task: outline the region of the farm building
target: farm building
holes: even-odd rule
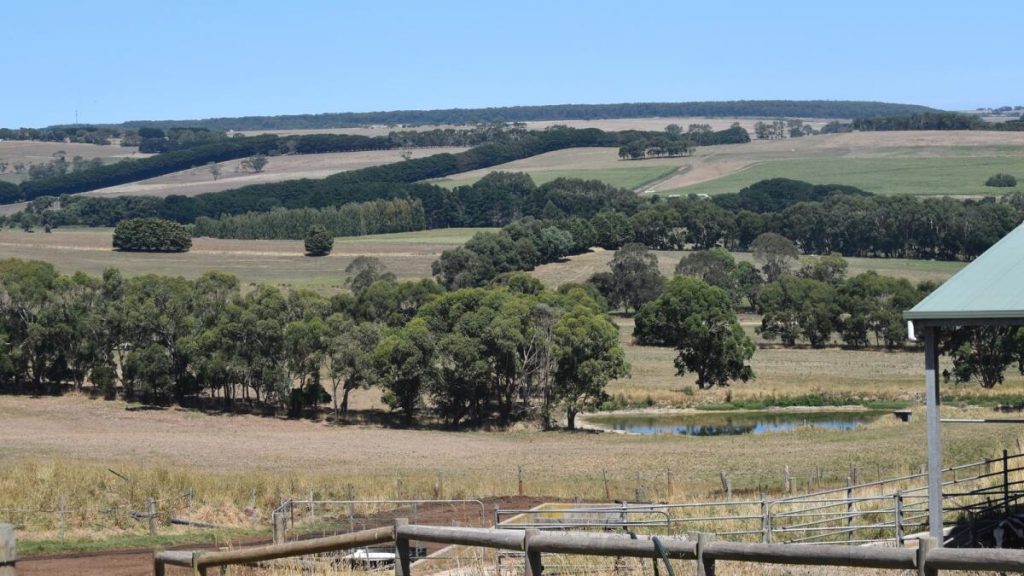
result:
[[[943,477],[940,405],[939,343],[940,331],[962,327],[1011,327],[1024,325],[1024,224],[1012,231],[904,315],[909,324],[911,338],[923,339],[925,352],[925,373],[927,416],[929,525],[931,534],[941,543],[943,534]],[[1016,421],[992,419],[981,422],[1000,423],[1012,423]]]

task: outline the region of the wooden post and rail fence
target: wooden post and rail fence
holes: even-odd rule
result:
[[[524,553],[524,571],[527,576],[538,576],[543,573],[543,554],[622,557],[695,561],[698,575],[714,576],[717,561],[814,566],[826,566],[914,571],[920,576],[936,575],[941,570],[995,571],[1024,573],[1024,551],[1001,549],[958,549],[937,547],[932,537],[921,537],[918,549],[829,545],[761,544],[714,541],[712,535],[700,534],[696,540],[648,537],[634,539],[625,535],[555,532],[545,532],[534,529],[518,530],[410,525],[406,519],[397,519],[393,526],[316,539],[234,550],[209,552],[164,551],[154,556],[154,576],[165,576],[165,566],[186,567],[203,576],[213,567],[253,564],[277,559],[352,549],[395,542],[394,575],[412,576],[412,541],[486,548]]]

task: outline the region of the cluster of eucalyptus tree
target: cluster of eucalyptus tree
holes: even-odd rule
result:
[[[545,290],[538,281],[522,274],[508,276],[490,287],[445,292],[433,279],[399,282],[374,258],[360,257],[348,267],[352,291],[328,297],[303,289],[284,290],[266,283],[243,289],[235,276],[209,271],[196,279],[151,275],[128,278],[111,268],[99,278],[83,274],[61,275],[48,263],[12,259],[0,262],[0,391],[38,394],[87,389],[103,395],[153,403],[197,403],[233,409],[242,406],[300,416],[330,403],[339,419],[347,417],[349,394],[359,388],[378,386],[386,403],[409,425],[421,418],[453,426],[494,421],[504,425],[527,416],[539,416],[550,427],[555,409],[564,408],[570,427],[579,411],[603,399],[606,382],[628,374],[616,327],[605,313],[600,297],[583,286],[570,286],[558,293]]]

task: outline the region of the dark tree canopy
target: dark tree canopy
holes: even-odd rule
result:
[[[155,218],[141,218],[130,220],[124,220],[115,227],[113,234],[113,249],[123,251],[162,252],[185,252],[191,248],[191,234],[186,226],[171,221]]]
[[[999,173],[989,177],[984,184],[989,187],[1016,187],[1017,181],[1013,175],[1003,173]]]
[[[309,228],[305,238],[304,244],[306,255],[311,256],[326,256],[332,251],[334,239],[322,225],[316,224]]]
[[[729,295],[724,291],[695,278],[677,277],[667,283],[664,291],[653,301],[645,305],[637,316],[634,335],[639,343],[673,346],[678,352],[675,362],[678,375],[693,373],[697,375],[697,386],[702,389],[726,385],[733,380],[747,381],[755,376],[748,362],[756,350],[753,342],[747,337],[739,323]]]

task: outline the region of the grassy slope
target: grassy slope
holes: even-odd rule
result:
[[[6,229],[0,232],[0,252],[6,257],[43,260],[53,263],[60,271],[68,273],[79,271],[98,275],[106,268],[117,267],[128,275],[154,274],[175,274],[193,278],[208,270],[219,270],[236,274],[244,285],[258,282],[305,287],[327,292],[344,290],[345,268],[358,254],[378,256],[392,272],[402,279],[429,277],[431,263],[447,248],[464,242],[480,229],[445,229],[402,234],[343,238],[336,239],[332,255],[322,258],[304,257],[302,240],[227,240],[196,238],[191,252],[180,254],[121,253],[111,250],[111,229],[56,229],[52,234],[37,232],[32,234]]]
[[[559,178],[572,178],[590,180],[599,180],[614,186],[629,189],[637,189],[648,183],[658,180],[675,172],[678,168],[674,166],[656,165],[647,165],[642,162],[628,162],[619,167],[600,167],[592,169],[568,169],[564,170],[552,169],[539,170],[528,172],[538,186]],[[481,176],[476,175],[466,178],[458,178],[439,180],[435,182],[449,188],[471,184],[479,180]]]
[[[713,195],[734,192],[761,180],[782,177],[817,183],[837,183],[851,185],[879,194],[888,195],[993,195],[1016,191],[1023,188],[995,188],[984,186],[985,179],[996,173],[1024,174],[1024,155],[1018,158],[983,157],[979,158],[838,158],[767,161],[715,180],[665,191],[666,194],[692,193]]]
[[[734,192],[763,178],[786,177],[821,183],[851,184],[882,194],[949,195],[1001,194],[1014,190],[989,188],[983,185],[986,178],[999,171],[1024,176],[1024,134],[989,132],[881,132],[826,135],[776,141],[755,141],[748,144],[702,147],[690,158],[655,159],[633,162],[619,160],[616,148],[581,148],[556,151],[486,169],[451,176],[439,183],[450,186],[472,183],[494,170],[527,172],[540,184],[561,176],[601,179],[615,185],[635,189],[655,182],[651,187],[660,193],[671,194]]]

